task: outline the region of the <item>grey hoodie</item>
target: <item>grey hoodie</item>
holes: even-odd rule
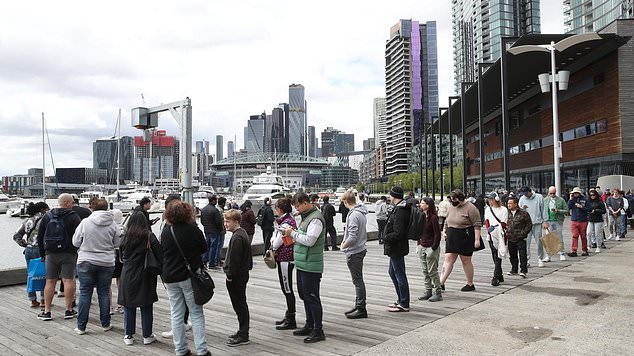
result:
[[[73,245],[78,248],[78,256],[77,263],[88,262],[94,265],[106,267],[113,267],[115,264],[115,248],[119,247],[122,233],[122,231],[114,221],[113,215],[111,211],[105,211],[99,210],[93,212],[89,217],[81,221],[73,236]]]
[[[366,215],[368,214],[368,210],[365,205],[362,203],[357,205],[352,209],[349,212],[346,219],[346,226],[342,243],[348,240],[349,245],[347,248],[343,248],[342,251],[348,256],[361,252],[366,250],[367,234],[366,228],[367,222]]]
[[[529,214],[533,224],[540,224],[548,220],[548,215],[544,216],[543,201],[543,197],[540,193],[532,192],[531,198],[527,198],[524,194],[520,199],[518,203],[519,207],[526,210]],[[526,206],[526,208],[523,207]]]

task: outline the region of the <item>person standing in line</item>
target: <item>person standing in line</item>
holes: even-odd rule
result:
[[[320,209],[319,200],[320,198],[318,194],[314,193],[313,193],[309,195],[310,200],[311,204],[313,204],[319,211]]]
[[[124,262],[121,275],[121,286],[118,298],[118,303],[124,306],[124,343],[131,346],[134,342],[134,336],[136,328],[136,309],[140,307],[142,327],[143,344],[147,345],[153,343],[156,339],[153,333],[153,304],[159,300],[156,290],[157,284],[157,275],[145,272],[145,257],[148,252],[152,252],[162,267],[163,259],[162,248],[154,234],[148,229],[147,224],[142,214],[133,214],[128,221],[126,233],[120,248],[122,258]]]
[[[519,199],[515,196],[510,196],[507,201],[508,211],[509,209],[508,226],[509,237],[508,242],[508,248],[511,265],[511,271],[508,272],[508,275],[516,275],[518,271],[518,255],[519,257],[519,275],[523,278],[525,278],[528,271],[526,251],[526,237],[532,229],[532,222],[529,214],[524,210],[519,208]]]
[[[264,204],[259,213],[261,216],[261,228],[263,236],[264,248],[265,253],[270,249],[271,245],[271,240],[273,233],[274,229],[275,215],[271,206],[271,201],[268,197],[264,199]]]
[[[563,230],[563,223],[566,213],[568,213],[568,208],[566,203],[563,198],[557,196],[556,187],[552,186],[548,188],[548,196],[544,198],[543,209],[543,216],[547,216],[547,219],[543,223],[542,228],[554,232],[559,236],[561,244],[561,250],[559,251],[560,261],[565,261],[566,259],[564,251]],[[551,257],[545,254],[544,262],[549,262]]]
[[[473,193],[473,198],[476,199],[472,202],[477,209],[480,214],[482,225],[484,222],[484,212],[486,204],[485,196],[482,194],[475,196],[475,193]],[[504,197],[500,197],[501,200]],[[503,202],[506,203],[506,201]]]
[[[385,196],[381,196],[377,202],[375,207],[376,217],[378,229],[378,236],[379,244],[383,244],[384,235],[384,231],[387,221],[388,212],[387,205],[387,199]]]
[[[297,286],[300,298],[304,301],[304,306],[306,317],[306,322],[303,328],[293,331],[294,336],[306,336],[303,343],[315,343],[326,339],[323,329],[323,309],[320,297],[320,284],[323,271],[323,258],[325,234],[325,223],[321,212],[311,204],[308,196],[302,192],[294,194],[292,202],[301,215],[301,223],[297,229],[289,227],[285,230],[284,235],[288,240],[289,236],[294,242],[294,259],[297,270]]]
[[[294,258],[293,251],[294,247],[291,239],[289,244],[285,245],[283,239],[283,232],[289,227],[295,229],[297,228],[296,221],[292,213],[291,199],[287,197],[276,200],[276,213],[278,217],[276,221],[277,228],[275,232],[275,236],[272,242],[272,247],[275,251],[275,258],[277,266],[277,271],[281,289],[285,297],[287,308],[283,319],[275,322],[277,330],[285,330],[296,329],[296,299],[293,290],[293,280]]]
[[[441,237],[439,221],[434,200],[429,197],[425,197],[420,204],[420,208],[424,213],[426,217],[425,226],[421,237],[418,242],[417,249],[417,254],[419,257],[425,285],[425,294],[418,300],[427,300],[431,302],[443,301],[442,292],[438,270],[439,257],[440,253],[439,249]]]
[[[226,344],[231,347],[249,344],[249,310],[246,297],[246,289],[249,278],[249,271],[253,265],[252,260],[251,245],[247,233],[240,225],[241,215],[239,211],[233,210],[225,212],[224,221],[226,230],[232,232],[223,268],[226,275],[226,285],[233,308],[237,316],[239,324],[239,330],[228,338]]]
[[[73,245],[78,249],[77,268],[79,283],[80,295],[77,319],[77,325],[75,332],[80,335],[85,334],[88,321],[93,289],[96,288],[99,302],[100,320],[103,331],[112,330],[110,310],[110,291],[115,264],[115,250],[120,244],[122,232],[115,222],[111,211],[107,211],[109,205],[105,199],[98,199],[91,204],[93,212],[89,217],[81,221],[73,235]]]
[[[321,212],[325,222],[325,229],[326,233],[330,238],[330,244],[332,251],[336,251],[341,250],[337,246],[337,233],[336,229],[334,225],[334,219],[336,212],[334,206],[330,204],[328,196],[323,196],[323,204],[321,208]],[[328,239],[327,237],[324,246],[324,250],[328,252]]]
[[[133,209],[133,213],[142,213],[146,218],[147,223],[149,228],[153,225],[160,219],[158,218],[151,220],[149,216],[149,212],[148,212],[152,205],[152,203],[151,199],[147,197],[143,197],[139,202],[139,205]]]
[[[217,244],[216,240],[218,240],[221,232],[224,229],[223,224],[223,219],[217,207],[218,200],[216,195],[213,195],[208,198],[208,204],[201,210],[200,217],[200,221],[203,226],[206,241],[208,249],[206,253],[202,256],[203,264],[208,265],[209,268],[213,269],[218,268],[213,260],[213,250],[212,245]]]
[[[250,245],[252,243],[255,232],[255,226],[257,222],[256,219],[255,214],[252,209],[252,203],[250,200],[246,200],[240,208],[242,216],[240,221],[240,225],[246,232],[248,236]]]
[[[506,244],[505,239],[505,234],[507,230],[508,218],[508,209],[501,204],[501,199],[496,192],[492,192],[487,195],[488,201],[488,205],[485,209],[484,216],[484,222],[487,232],[487,237],[486,239],[489,243],[494,264],[494,274],[491,281],[491,286],[498,286],[504,281],[502,267],[502,260],[499,255],[499,249],[505,250],[505,246],[500,246],[500,244]]]
[[[604,245],[603,238],[603,216],[606,212],[605,204],[604,204],[596,190],[590,190],[589,194],[589,198],[586,203],[586,210],[588,213],[588,238],[593,247],[596,248],[595,253],[600,253]]]
[[[466,285],[462,287],[461,291],[466,292],[471,291],[475,291],[475,287],[473,283],[473,277],[474,271],[472,261],[473,250],[480,247],[481,219],[478,210],[473,204],[466,200],[466,196],[459,190],[454,190],[451,195],[451,206],[448,211],[448,215],[445,226],[446,236],[446,244],[443,271],[441,279],[441,289],[444,289],[444,285],[449,276],[459,255],[461,260],[466,279]]]
[[[367,251],[367,230],[366,232],[368,210],[364,204],[362,199],[357,203],[354,195],[350,190],[342,195],[342,201],[350,211],[346,220],[346,226],[342,243],[342,250],[346,255],[346,262],[351,275],[352,282],[355,287],[355,304],[354,308],[344,314],[349,319],[354,319],[367,318],[366,297],[366,289],[363,277],[363,261]]]
[[[168,204],[164,213],[166,224],[161,234],[161,243],[163,250],[163,267],[162,280],[165,282],[170,303],[170,312],[174,347],[176,355],[188,355],[192,353],[187,346],[187,339],[185,333],[184,315],[187,307],[189,309],[193,332],[195,348],[198,355],[209,355],[205,334],[205,319],[202,306],[195,303],[190,275],[187,269],[185,259],[193,271],[203,268],[202,255],[208,248],[202,232],[195,223],[196,214],[194,208],[186,202],[175,200]]]
[[[342,200],[338,208],[338,213],[341,214],[342,225],[345,230],[345,224],[349,209],[346,208]]]
[[[121,274],[123,266],[122,258],[120,252],[120,248],[115,248],[115,267],[112,278],[115,279],[115,284],[118,290],[120,291]],[[119,209],[112,209],[113,219],[120,231],[123,237],[125,230],[123,226],[124,220],[122,211]],[[124,313],[124,307],[117,303],[116,311],[119,313]],[[110,314],[114,314],[114,310],[112,300],[112,286],[110,292],[111,307]]]
[[[222,230],[216,243],[214,243],[212,247],[213,251],[214,261],[216,266],[223,267],[223,261],[221,258],[221,253],[224,247],[225,236],[226,234],[226,230],[224,226],[224,214],[226,201],[226,197],[220,197],[218,200],[217,210],[218,209],[223,220]]]
[[[451,198],[448,194],[444,200],[440,201],[439,205],[438,206],[438,212],[439,224],[441,231],[444,229],[444,225],[447,217],[448,211],[449,206],[451,206]]]
[[[571,257],[577,257],[578,243],[579,238],[581,238],[582,250],[582,256],[588,256],[587,229],[588,222],[586,206],[587,200],[579,187],[574,187],[567,204],[571,215],[572,251],[567,255]]]
[[[538,193],[533,191],[530,187],[524,186],[518,191],[521,195],[518,205],[529,213],[532,223],[532,229],[527,238],[527,260],[528,267],[530,267],[531,247],[532,240],[535,240],[537,247],[538,267],[544,267],[544,262],[547,262],[541,239],[542,235],[542,223],[547,220],[548,216],[544,215],[543,196]]]
[[[44,202],[32,203],[31,201],[26,208],[26,212],[29,217],[21,224],[19,228],[13,236],[13,239],[19,246],[24,248],[24,252],[27,268],[31,259],[35,259],[40,257],[40,252],[37,241],[37,233],[42,217],[47,213],[49,209],[48,205]],[[40,291],[40,301],[37,300],[36,292],[28,292],[27,294],[31,304],[31,308],[44,307],[44,291]]]
[[[396,290],[397,298],[396,302],[388,305],[387,312],[408,312],[410,305],[410,297],[409,286],[406,273],[405,261],[404,257],[409,253],[409,241],[407,237],[407,228],[409,225],[411,206],[403,199],[404,195],[403,189],[398,186],[394,186],[390,191],[390,199],[391,203],[394,207],[390,214],[389,214],[385,230],[384,243],[384,255],[389,256],[389,262],[388,273]]]
[[[42,217],[37,234],[37,238],[40,255],[46,266],[45,309],[37,318],[44,321],[52,320],[51,313],[51,306],[57,280],[61,277],[65,285],[65,303],[66,309],[64,319],[73,319],[77,313],[72,307],[75,297],[75,281],[77,258],[77,251],[72,242],[72,238],[78,225],[81,221],[79,215],[72,210],[73,200],[71,194],[63,193],[58,198],[59,208],[52,209]]]

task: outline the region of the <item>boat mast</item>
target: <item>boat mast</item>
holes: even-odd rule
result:
[[[43,169],[42,176],[42,186],[43,190],[42,195],[44,202],[46,199],[46,188],[45,183],[46,179],[45,170],[45,131],[45,121],[44,114],[42,111],[42,171]]]
[[[120,108],[118,113],[117,130],[118,128],[117,137],[117,159],[116,184],[116,188],[117,196],[119,195],[119,191],[120,171],[120,138],[121,140],[120,132],[121,110]]]
[[[232,151],[234,169],[233,176],[233,184],[234,186],[233,189],[235,195],[237,192],[237,185],[236,166],[236,153],[235,148],[237,145],[237,137],[238,136],[234,135],[234,144],[233,153]]]

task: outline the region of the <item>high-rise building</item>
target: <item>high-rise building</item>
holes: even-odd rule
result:
[[[411,20],[401,20],[390,29],[390,37],[386,44],[385,58],[386,62],[385,76],[386,80],[386,158],[385,169],[387,175],[409,172],[407,158],[412,146],[419,143],[423,122],[431,122],[431,114],[438,112],[437,46],[436,23],[432,21],[424,24]]]
[[[133,180],[133,161],[134,157],[133,146],[133,138],[128,136],[124,136],[120,138],[118,159],[117,163],[117,138],[113,137],[99,139],[93,142],[93,168],[98,169],[105,169],[107,173],[107,182],[110,184],[116,184],[117,170],[117,164],[119,168],[119,183],[123,183],[124,180]]]
[[[369,138],[365,140],[363,140],[363,150],[365,151],[369,151],[375,149],[376,145],[375,142],[375,138]]]
[[[312,157],[316,157],[317,142],[316,131],[314,126],[308,126],[308,156]]]
[[[264,140],[265,148],[265,152],[288,152],[286,143],[287,143],[285,124],[285,114],[283,108],[278,107],[273,109],[272,114],[267,116],[265,127],[265,136]]]
[[[374,141],[377,146],[386,141],[386,132],[387,130],[385,121],[386,117],[386,98],[374,98],[373,112],[374,132]]]
[[[539,0],[497,0],[493,1],[479,0],[453,0],[452,9],[452,22],[454,62],[454,93],[460,93],[461,82],[474,82],[477,77],[478,63],[493,62],[500,58],[502,37],[518,37],[527,34],[540,32],[540,13]]]
[[[224,145],[223,140],[223,136],[221,135],[216,135],[216,161],[222,160],[224,157],[223,147]]]
[[[321,142],[322,146],[321,151],[321,157],[334,157],[341,153],[348,152],[352,152],[355,150],[354,143],[354,134],[348,134],[332,127],[327,127],[321,134]]]
[[[209,174],[209,168],[211,163],[211,158],[209,154],[209,141],[202,140],[195,142],[195,152],[193,153],[195,160],[195,165],[196,169],[193,169],[194,174],[197,178],[199,182],[207,182],[207,178]],[[218,136],[217,136],[216,140],[220,137],[222,141],[222,136]]]
[[[179,140],[174,136],[167,136],[165,130],[156,130],[148,141],[142,136],[134,136],[134,163],[133,176],[134,180],[142,184],[153,182],[158,178],[165,179],[179,179]]]
[[[577,34],[589,32],[596,32],[598,31],[616,19],[629,19],[634,18],[634,0],[595,0],[591,1],[585,0],[564,0],[564,24],[566,33],[572,33]]]
[[[245,140],[246,144],[245,144],[247,152],[252,153],[264,152],[265,147],[264,146],[265,124],[266,120],[266,115],[267,114],[263,113],[259,115],[254,115],[250,116],[246,130]]]
[[[234,143],[233,141],[228,141],[227,144],[227,158],[233,158],[235,152]]]
[[[299,84],[291,84],[289,87],[289,140],[289,153],[303,155],[307,155],[308,148],[307,145],[307,104],[305,98],[305,89],[303,85]]]

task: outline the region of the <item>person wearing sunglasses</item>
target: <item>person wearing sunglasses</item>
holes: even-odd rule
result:
[[[603,228],[604,219],[603,217],[606,212],[605,204],[604,203],[596,190],[590,190],[589,194],[589,198],[586,203],[586,209],[588,212],[588,238],[592,248],[596,248],[595,253],[601,252],[601,248],[604,248],[603,237],[604,233]]]
[[[565,261],[566,259],[564,251],[564,245],[562,231],[562,227],[565,216],[568,211],[567,205],[563,198],[558,197],[556,187],[552,186],[548,190],[548,196],[544,198],[543,211],[543,215],[548,217],[546,221],[543,224],[543,228],[554,232],[559,236],[562,246],[559,252],[560,261]],[[550,256],[546,255],[543,261],[546,262],[550,261]]]

